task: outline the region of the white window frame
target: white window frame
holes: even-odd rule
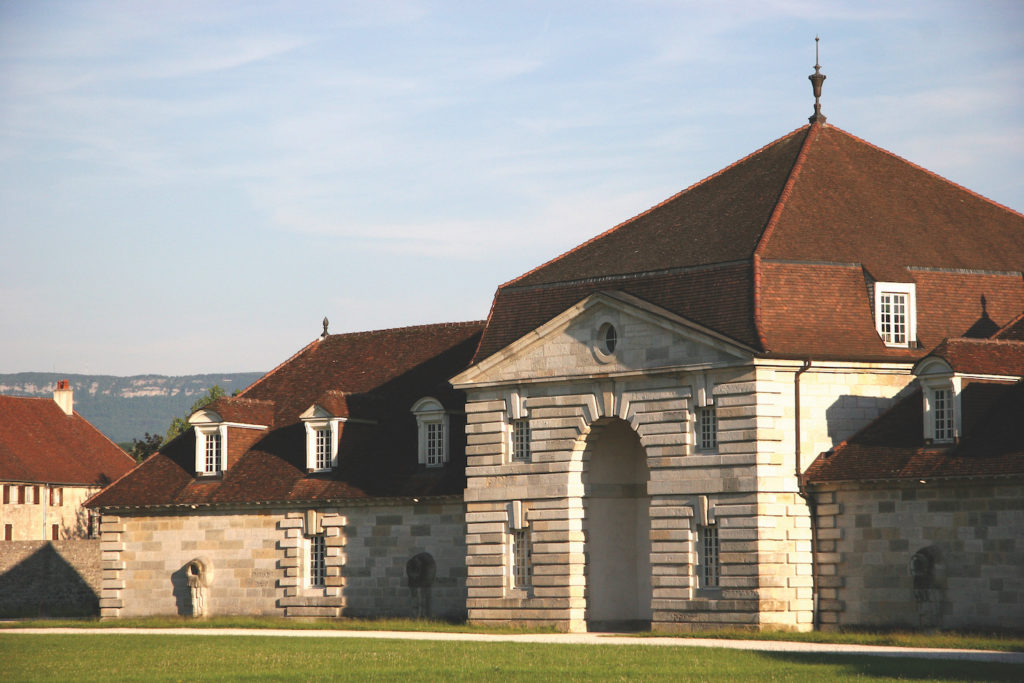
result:
[[[916,284],[909,283],[876,282],[874,286],[874,304],[876,332],[887,347],[900,348],[909,348],[914,346],[917,340],[916,317]],[[899,342],[894,320],[885,320],[886,311],[891,316],[891,306],[896,297],[902,297],[905,306],[903,326],[904,339]]]
[[[441,467],[449,461],[449,422],[448,415],[443,406],[437,399],[428,396],[420,399],[412,406],[412,411],[417,421],[418,437],[418,462],[428,467]]]
[[[226,423],[213,423],[209,424],[195,424],[196,457],[196,474],[203,476],[216,476],[222,474],[227,468],[227,448],[228,444]],[[219,436],[219,460],[211,470],[209,466],[207,456],[208,439],[212,436]]]
[[[923,436],[926,443],[946,444],[955,442],[959,438],[961,431],[960,389],[962,384],[958,377],[935,375],[933,376],[921,376],[920,381],[922,390],[923,410]],[[938,400],[937,392],[944,392],[944,401]],[[938,429],[940,420],[945,423],[943,430]]]
[[[303,419],[306,437],[306,467],[308,472],[321,472],[330,471],[338,467],[339,453],[339,431],[338,425],[341,420],[337,418],[323,418],[321,419]],[[318,438],[321,432],[327,432],[327,444],[328,449],[326,466],[319,461]]]

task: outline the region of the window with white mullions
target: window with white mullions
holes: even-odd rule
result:
[[[330,428],[320,428],[315,430],[315,468],[319,470],[325,470],[332,468],[332,432]]]
[[[205,435],[205,473],[211,474],[215,474],[221,471],[222,438],[220,432],[210,432]]]
[[[933,393],[934,433],[934,441],[952,441],[954,437],[954,422],[953,405],[951,393],[950,389],[936,389]]]
[[[445,457],[445,435],[443,422],[432,422],[426,424],[426,462],[427,466],[437,466],[444,463]]]
[[[908,347],[916,341],[916,286],[912,283],[886,283],[880,282],[875,284],[875,307],[876,329],[884,344],[888,346]]]

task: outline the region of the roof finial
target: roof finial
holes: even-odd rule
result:
[[[820,73],[820,68],[818,51],[819,37],[816,35],[816,62],[814,66],[815,73],[808,77],[812,84],[813,92],[815,98],[814,113],[808,120],[812,123],[821,122],[826,123],[826,116],[821,113],[820,97],[823,82],[827,77]]]
[[[328,331],[329,321],[327,317],[325,317],[322,322],[323,326],[323,330],[322,337],[325,338],[328,336]]]

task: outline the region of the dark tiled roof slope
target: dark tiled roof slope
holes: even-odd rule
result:
[[[919,389],[906,396],[860,432],[828,453],[820,455],[807,470],[806,479],[812,483],[852,481],[921,480],[944,478],[1013,476],[1024,475],[1024,422],[1019,417],[1024,413],[1024,383],[1010,384],[972,382],[963,390],[962,401],[965,413],[965,437],[956,445],[930,445],[924,443],[922,395]]]
[[[77,413],[66,415],[53,399],[0,396],[0,481],[49,483],[70,485],[99,486],[106,485],[129,471],[135,464],[133,459]]]
[[[1024,341],[1024,312],[1009,322],[996,332],[993,337],[997,339]]]
[[[912,360],[945,337],[989,333],[1024,309],[1024,217],[830,125],[812,124],[795,131],[677,195],[526,274],[499,287],[475,361],[480,361],[595,291],[614,289],[628,292],[776,357]],[[910,350],[885,348],[875,333],[868,288],[875,280],[917,283],[920,346]]]
[[[187,431],[118,482],[91,499],[91,508],[306,502],[379,497],[404,497],[460,494],[465,486],[465,423],[457,414],[464,409],[464,393],[453,390],[447,380],[466,367],[478,343],[482,322],[424,326],[335,335],[316,340],[233,399],[222,399],[210,407],[236,404],[229,409],[240,422],[259,425],[258,417],[273,414],[265,434],[218,479],[197,478],[194,474],[194,431]],[[298,416],[316,402],[331,410],[343,410],[351,420],[340,425],[338,470],[328,473],[305,473],[305,429]],[[410,409],[420,397],[433,396],[454,413],[450,424],[449,463],[444,467],[427,469],[417,464],[417,425]]]
[[[710,267],[700,267],[684,271],[563,283],[534,287],[503,287],[498,290],[481,344],[474,360],[480,360],[494,353],[593,293],[608,290],[622,291],[681,315],[755,348],[760,347],[753,321],[750,292],[751,264],[743,262]]]
[[[963,374],[1001,375],[1019,377],[1024,376],[1024,341],[1008,340],[986,340],[963,338],[946,339],[927,355],[944,359],[951,367],[955,373]]]

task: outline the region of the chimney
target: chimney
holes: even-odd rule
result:
[[[63,411],[68,415],[73,415],[73,391],[70,386],[69,379],[58,380],[54,393],[54,400]]]

